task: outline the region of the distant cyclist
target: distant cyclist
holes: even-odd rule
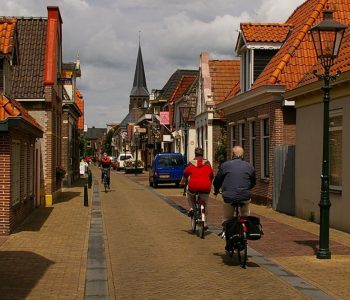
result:
[[[104,169],[107,173],[107,178],[108,188],[110,188],[110,172],[111,164],[112,164],[111,160],[108,156],[106,152],[104,152],[103,156],[100,161],[101,175],[101,183],[103,183],[104,171]]]
[[[195,148],[195,159],[191,160],[185,169],[180,184],[185,184],[186,179],[188,181],[187,188],[187,198],[190,208],[187,216],[193,217],[193,208],[195,197],[195,193],[199,191],[199,199],[205,202],[205,211],[206,217],[204,221],[204,228],[207,229],[208,228],[207,221],[207,206],[213,178],[213,170],[211,166],[209,161],[203,158],[203,153],[204,153],[202,148]]]
[[[240,146],[235,146],[232,150],[233,159],[222,163],[217,174],[213,182],[214,188],[214,193],[215,197],[219,193],[220,187],[222,190],[222,196],[224,201],[223,208],[223,215],[224,221],[231,219],[234,215],[234,207],[230,204],[237,202],[243,202],[244,204],[241,210],[241,215],[250,215],[251,189],[256,185],[256,176],[254,167],[243,159],[244,149]]]

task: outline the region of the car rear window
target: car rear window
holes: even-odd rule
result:
[[[125,155],[127,156],[120,156],[120,159],[121,161],[131,159],[131,156],[129,155]]]
[[[182,157],[178,156],[164,156],[160,157],[158,162],[158,166],[162,167],[173,166],[183,166],[184,163]]]

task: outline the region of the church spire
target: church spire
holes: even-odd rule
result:
[[[139,47],[137,61],[135,71],[133,86],[131,91],[130,96],[149,96],[149,93],[147,87],[142,56],[140,41],[140,31],[139,34]]]

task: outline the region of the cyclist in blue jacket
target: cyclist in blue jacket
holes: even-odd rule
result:
[[[234,215],[234,208],[231,204],[235,202],[242,202],[246,204],[241,209],[241,215],[250,215],[251,189],[256,185],[256,176],[254,167],[243,159],[244,149],[240,146],[235,146],[232,150],[233,159],[222,163],[218,172],[213,181],[214,189],[214,195],[216,196],[221,188],[224,202],[223,207],[223,217],[224,221],[231,219]]]

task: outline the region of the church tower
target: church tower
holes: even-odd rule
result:
[[[148,107],[149,99],[149,93],[147,87],[142,56],[141,47],[139,41],[139,47],[136,66],[135,70],[133,86],[130,95],[129,111],[130,113],[132,109],[138,108],[136,109],[141,109],[147,107]]]

